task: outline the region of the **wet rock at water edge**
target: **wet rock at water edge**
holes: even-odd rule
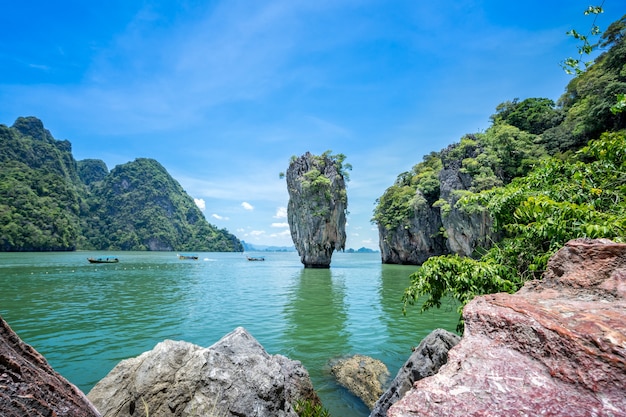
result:
[[[399,371],[389,387],[377,401],[372,410],[370,417],[385,417],[390,406],[404,396],[411,388],[415,381],[434,375],[439,371],[440,367],[447,363],[448,355],[448,351],[460,341],[460,336],[442,329],[436,329],[423,339]]]
[[[379,360],[363,355],[354,355],[349,357],[336,359],[331,362],[331,372],[336,378],[338,383],[346,388],[365,403],[366,406],[371,410],[374,404],[383,393],[383,388],[389,377],[389,372],[386,366]]]
[[[187,342],[167,340],[156,345],[154,349],[134,358],[122,361],[89,392],[88,396],[105,417],[126,417],[132,415],[144,415],[144,410],[148,410],[150,416],[170,417],[213,416],[227,417],[242,416],[271,417],[298,417],[293,408],[298,400],[308,400],[315,404],[320,403],[307,372],[300,362],[291,360],[281,355],[271,355],[243,328],[239,327],[208,348],[204,348]]]
[[[39,416],[76,417],[100,417],[99,413],[79,389],[57,373],[37,351],[23,341],[0,316],[0,416],[7,417]]]
[[[409,392],[389,409],[388,417],[431,416],[553,416],[571,417],[604,416],[609,417],[626,416],[626,245],[602,239],[594,240],[578,239],[569,242],[551,258],[542,280],[529,282],[515,294],[500,293],[476,297],[464,309],[465,330],[462,340],[448,353],[448,361],[436,375],[417,381]]]

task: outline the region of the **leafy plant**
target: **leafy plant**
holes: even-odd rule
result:
[[[294,406],[294,410],[298,415],[300,417],[330,417],[330,413],[320,404],[316,404],[309,400],[297,400]]]
[[[592,53],[598,44],[592,44],[591,41],[592,37],[597,36],[602,32],[596,24],[596,16],[604,12],[601,6],[589,6],[584,12],[585,15],[594,15],[594,20],[587,35],[572,29],[566,33],[566,34],[581,42],[577,47],[578,51],[578,58],[569,57],[560,64],[567,74],[574,74],[581,75],[594,61],[583,61],[583,57]]]

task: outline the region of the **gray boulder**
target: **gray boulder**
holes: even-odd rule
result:
[[[338,383],[346,388],[364,402],[367,407],[371,410],[377,400],[383,394],[383,387],[389,377],[389,372],[386,366],[381,361],[367,356],[359,355],[355,355],[350,357],[337,359],[331,362],[331,372],[336,378]]]
[[[460,336],[442,329],[436,329],[425,338],[422,341],[402,367],[385,393],[378,400],[373,407],[370,417],[386,417],[388,408],[401,398],[410,390],[414,382],[437,373],[442,365],[446,364],[448,357],[448,351],[460,341]]]
[[[114,417],[146,415],[165,417],[203,416],[298,417],[293,408],[297,400],[308,400],[318,405],[320,401],[314,390],[307,371],[300,362],[291,360],[281,355],[269,355],[259,343],[243,328],[239,327],[207,349],[187,342],[167,340],[156,345],[154,349],[138,356],[121,362],[89,392],[88,397],[105,417]]]

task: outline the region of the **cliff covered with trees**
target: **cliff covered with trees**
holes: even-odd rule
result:
[[[405,308],[420,299],[422,311],[441,305],[448,296],[456,299],[459,311],[477,295],[500,292],[516,292],[527,280],[540,278],[551,256],[568,241],[578,238],[606,238],[619,242],[626,241],[626,108],[626,15],[607,29],[598,45],[605,50],[586,71],[581,71],[568,85],[558,104],[542,97],[501,103],[492,117],[492,125],[483,133],[468,135],[444,150],[430,154],[410,172],[402,174],[378,201],[374,216],[380,232],[383,262],[414,263],[423,265],[411,277],[411,283],[403,296]],[[420,232],[435,256],[423,256],[419,258],[399,258],[397,254],[421,251],[409,240]],[[417,219],[422,222],[431,221],[429,230],[416,227]]]
[[[491,118],[491,126],[483,132],[465,135],[460,141],[438,152],[431,152],[409,172],[401,173],[393,185],[378,199],[373,218],[379,229],[379,241],[383,263],[421,264],[433,256],[452,254],[478,257],[506,235],[506,227],[493,211],[474,203],[469,196],[506,186],[517,178],[523,178],[539,167],[552,166],[566,161],[591,162],[578,152],[592,140],[599,140],[603,132],[619,132],[626,128],[626,113],[615,110],[619,95],[626,93],[626,43],[624,37],[625,17],[610,26],[603,35],[599,45],[604,51],[588,69],[571,80],[557,104],[546,98],[529,98],[521,101],[517,99],[500,104]]]
[[[76,161],[72,154],[70,141],[55,140],[39,119],[32,117],[20,117],[11,128],[0,124],[0,251],[69,251],[78,249],[115,250],[243,251],[242,244],[235,236],[208,223],[191,198],[157,161],[143,158],[116,167],[110,172],[103,161],[93,159]]]

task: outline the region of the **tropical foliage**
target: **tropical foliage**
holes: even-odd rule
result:
[[[457,204],[483,207],[495,220],[495,227],[503,232],[505,236],[478,259],[464,258],[452,255],[429,258],[411,277],[411,284],[404,294],[405,307],[415,302],[422,296],[427,296],[421,307],[422,311],[439,306],[447,295],[459,301],[459,310],[476,295],[497,292],[515,292],[527,280],[540,278],[550,256],[568,241],[575,238],[607,238],[617,241],[626,241],[626,131],[606,133],[582,149],[569,161],[562,161],[557,158],[545,160],[525,177],[516,179],[506,186],[474,194],[466,194]]]
[[[576,238],[608,238],[617,241],[626,241],[626,116],[624,98],[626,91],[626,16],[611,25],[602,36],[598,46],[609,49],[570,82],[557,104],[545,98],[533,98],[502,103],[491,118],[492,126],[483,133],[465,136],[460,142],[437,154],[445,166],[455,163],[461,165],[461,171],[471,177],[471,184],[455,203],[455,207],[468,212],[483,211],[489,214],[500,239],[471,258],[448,255],[430,258],[411,277],[411,283],[403,295],[404,308],[420,301],[422,311],[440,305],[448,296],[458,300],[459,311],[476,295],[503,291],[512,292],[520,288],[526,280],[540,278],[551,255],[569,240]],[[428,171],[422,162],[409,174],[403,173],[379,200],[374,217],[375,222],[386,226],[401,223],[410,213],[411,197],[420,191],[414,181],[405,181]],[[439,200],[433,206],[445,211],[447,202]],[[432,160],[433,153],[424,160]]]

